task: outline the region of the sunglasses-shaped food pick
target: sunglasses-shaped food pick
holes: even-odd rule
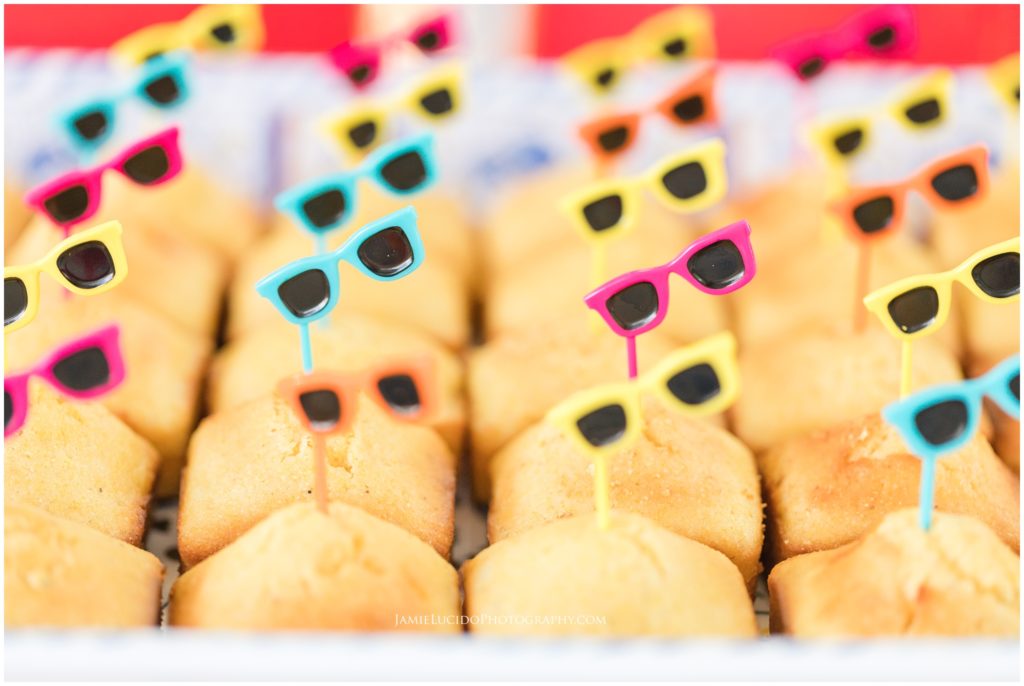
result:
[[[374,42],[363,43],[345,42],[336,46],[330,50],[329,55],[334,66],[357,88],[366,87],[378,77],[383,53],[404,43],[408,43],[414,46],[425,56],[430,56],[447,48],[454,42],[453,33],[453,17],[449,14],[443,14],[415,26],[410,30],[402,31]]]
[[[986,73],[989,81],[999,96],[1004,101],[1015,111],[1019,111],[1020,79],[1020,57],[1018,52],[1003,58],[991,66]]]
[[[908,339],[925,335],[942,326],[948,318],[952,296],[952,283],[959,282],[978,298],[991,302],[1013,302],[1020,297],[1020,238],[1016,237],[978,251],[951,271],[908,277],[877,290],[863,299],[865,305],[895,337]]]
[[[323,123],[325,130],[350,156],[360,156],[378,146],[386,137],[387,122],[392,113],[399,110],[407,110],[428,121],[441,121],[458,111],[461,105],[463,70],[458,65],[446,65],[430,73],[400,97],[390,101],[365,101],[346,108],[343,112],[327,117]]]
[[[603,385],[577,393],[551,410],[547,416],[548,421],[561,431],[584,453],[592,457],[600,457],[626,448],[635,441],[642,428],[641,398],[644,392],[651,392],[670,408],[695,416],[703,416],[723,411],[734,401],[739,389],[739,378],[735,356],[735,340],[730,332],[722,332],[671,353],[645,374],[626,382]]]
[[[360,178],[367,177],[392,194],[400,196],[419,192],[430,187],[436,179],[433,139],[433,134],[425,133],[383,146],[365,159],[356,169],[319,178],[292,188],[277,196],[274,201],[277,209],[286,214],[302,228],[319,239],[329,232],[343,226],[354,213],[356,206],[356,183]]]
[[[902,182],[852,189],[843,200],[832,205],[832,210],[847,227],[852,236],[861,240],[875,239],[901,226],[908,191],[914,190],[939,207],[951,208],[964,206],[982,197],[988,189],[988,150],[982,145],[975,145],[932,162],[916,172]]]
[[[809,80],[821,74],[829,63],[846,56],[876,57],[892,57],[906,54],[914,43],[914,27],[911,9],[902,6],[888,5],[876,7],[853,18],[834,30],[812,36],[800,38],[778,47],[773,51],[776,58],[786,63],[801,80]]]
[[[4,268],[4,329],[7,334],[28,325],[37,315],[39,300],[39,275],[45,272],[70,292],[86,295],[99,294],[117,286],[127,276],[127,263],[122,242],[122,228],[119,222],[110,221],[63,240],[38,261],[29,264]]]
[[[588,307],[596,311],[616,334],[623,337],[635,337],[658,326],[668,312],[669,290],[668,279],[671,274],[677,274],[702,292],[717,295],[730,293],[742,287],[755,276],[756,266],[750,239],[750,228],[746,221],[740,221],[703,236],[688,246],[669,262],[661,266],[629,272],[609,281],[585,296],[584,300]]]
[[[65,344],[53,351],[30,370],[18,374],[5,376],[5,437],[15,432],[23,425],[28,413],[28,384],[30,377],[37,376],[65,395],[77,399],[90,399],[105,394],[120,384],[125,376],[125,369],[119,342],[119,328],[115,325],[110,325]]]
[[[908,130],[919,131],[939,125],[945,121],[948,115],[953,72],[946,69],[940,69],[914,82],[900,95],[882,108],[897,122]],[[825,157],[831,162],[841,162],[852,158],[869,146],[874,125],[873,116],[866,115],[823,117],[810,126],[810,136]]]
[[[256,5],[231,4],[227,5],[212,5],[200,7],[178,22],[163,23],[152,25],[130,34],[113,45],[110,52],[127,65],[138,65],[168,53],[184,49],[192,49],[218,51],[255,50],[262,46],[264,38],[264,29],[260,6]]]
[[[25,196],[26,203],[44,214],[54,223],[64,228],[66,233],[76,224],[86,221],[96,213],[100,207],[102,175],[108,170],[115,170],[138,185],[151,186],[166,182],[178,174],[182,167],[182,158],[178,143],[179,129],[173,127],[132,145],[107,162],[91,169],[72,171],[30,191]]]
[[[354,374],[326,371],[317,371],[284,379],[278,385],[278,393],[287,400],[306,430],[315,434],[330,434],[346,431],[350,426],[360,393],[364,392],[380,406],[396,418],[405,421],[419,422],[430,416],[435,410],[433,366],[426,358],[393,362]]]
[[[634,143],[642,121],[645,115],[657,113],[676,125],[684,126],[704,124],[716,121],[717,115],[713,93],[716,69],[713,64],[699,69],[696,73],[657,102],[643,110],[611,114],[590,120],[580,127],[579,134],[597,159],[611,159],[627,151]]]
[[[186,74],[187,61],[182,54],[157,57],[143,65],[133,83],[125,89],[109,96],[88,101],[61,114],[58,119],[59,126],[66,131],[75,145],[84,152],[92,152],[110,137],[114,131],[116,107],[124,100],[137,98],[157,108],[164,109],[173,108],[183,103],[188,97]]]
[[[634,227],[640,202],[639,193],[644,186],[650,187],[655,196],[670,208],[687,211],[698,211],[709,207],[723,198],[728,190],[725,168],[725,146],[721,139],[714,138],[691,148],[664,158],[641,176],[629,179],[622,178],[598,181],[567,197],[561,205],[586,240],[602,240],[627,233]]]
[[[607,94],[618,84],[623,73],[632,65],[651,60],[678,61],[695,58],[713,58],[716,54],[710,13],[705,8],[689,6],[675,8],[660,12],[641,23],[632,31],[622,37],[596,40],[575,49],[562,58],[566,67],[597,94]]]

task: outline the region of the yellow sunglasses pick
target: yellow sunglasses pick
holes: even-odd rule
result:
[[[546,421],[565,435],[578,450],[595,462],[595,503],[599,526],[607,529],[609,513],[609,491],[606,459],[611,454],[625,450],[634,444],[641,431],[643,422],[641,403],[644,392],[653,395],[667,406],[690,416],[706,416],[724,411],[733,403],[739,392],[739,376],[736,358],[736,342],[731,332],[721,332],[670,353],[647,372],[630,381],[603,385],[576,393],[547,413]]]
[[[992,65],[986,72],[987,79],[1003,102],[1009,106],[1014,113],[1019,112],[1020,66],[1019,53],[1015,53],[1001,59]]]
[[[265,32],[260,5],[233,4],[229,5],[211,5],[199,7],[180,21],[154,24],[132,33],[118,41],[111,47],[111,52],[117,60],[129,66],[136,66],[165,53],[185,49],[216,51],[256,51],[264,44]]]
[[[4,330],[6,335],[31,323],[38,312],[40,293],[39,275],[44,272],[69,291],[81,295],[93,295],[105,292],[121,283],[127,275],[127,262],[122,242],[122,227],[118,221],[110,221],[73,235],[57,244],[40,259],[29,264],[4,268],[4,293],[5,297]]]

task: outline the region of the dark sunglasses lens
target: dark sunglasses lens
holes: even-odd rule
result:
[[[992,297],[1003,298],[1015,296],[1019,293],[1020,277],[1020,256],[1018,252],[1011,252],[993,256],[977,264],[972,270],[972,278],[981,290]]]
[[[1019,393],[1019,387],[1020,377],[1018,372],[1010,381],[1009,386],[1010,390],[1013,395],[1018,401],[1020,400]]]
[[[6,326],[16,321],[21,318],[27,309],[28,305],[28,298],[27,289],[24,282],[20,278],[12,277],[8,277],[4,279],[4,294],[5,298],[4,315],[4,325]]]
[[[180,98],[181,92],[177,80],[172,76],[168,75],[164,75],[149,82],[144,86],[144,90],[149,99],[153,102],[159,105],[170,105],[175,103]]]
[[[864,135],[862,129],[854,129],[838,136],[834,139],[833,144],[838,153],[844,155],[849,155],[859,149],[863,141]]]
[[[331,227],[337,224],[346,212],[347,206],[345,195],[339,190],[333,189],[312,197],[303,202],[301,209],[307,220],[316,228],[321,229]]]
[[[454,105],[451,93],[447,88],[443,88],[436,91],[431,92],[420,99],[420,103],[424,110],[434,115],[439,115],[447,113],[452,110]]]
[[[407,152],[393,158],[383,165],[380,173],[385,182],[393,188],[399,191],[410,191],[420,186],[426,181],[427,175],[426,167],[423,159],[418,152]]]
[[[318,269],[311,269],[300,273],[282,283],[278,288],[278,294],[281,301],[294,316],[304,318],[312,316],[324,309],[327,305],[330,297],[330,286],[326,274]]]
[[[4,396],[5,400],[5,429],[9,426],[13,417],[14,413],[13,400],[10,394],[5,390]]]
[[[887,195],[864,202],[853,209],[853,219],[862,232],[869,234],[885,229],[891,222],[894,216],[895,204],[894,200]]]
[[[602,132],[597,135],[597,140],[598,144],[604,151],[611,152],[615,151],[625,146],[629,140],[629,128],[622,126],[618,126]]]
[[[732,241],[722,240],[707,246],[696,253],[688,260],[687,267],[692,276],[701,284],[708,288],[715,289],[723,289],[737,282],[744,276],[745,270],[744,261],[739,249]]]
[[[806,60],[799,65],[798,70],[799,75],[804,79],[808,79],[818,75],[822,72],[825,66],[825,61],[819,57],[813,57]]]
[[[299,397],[300,404],[310,424],[314,429],[324,431],[334,428],[340,420],[341,412],[341,405],[339,397],[333,390],[315,390],[301,393]]]
[[[603,446],[618,441],[626,431],[626,416],[624,408],[616,403],[598,409],[580,418],[576,423],[578,429],[587,442],[596,447]]]
[[[654,285],[648,282],[639,282],[628,287],[610,297],[607,302],[607,308],[614,321],[624,329],[629,330],[639,329],[654,319],[658,312],[659,306],[659,300],[657,290]]]
[[[681,199],[693,198],[706,190],[707,186],[707,180],[703,166],[698,162],[690,162],[667,172],[662,178],[662,182],[665,188],[674,196]]]
[[[89,195],[85,186],[77,185],[68,188],[44,200],[43,204],[46,211],[56,222],[61,223],[71,222],[81,217],[89,207]]]
[[[410,376],[403,374],[398,374],[380,378],[377,385],[379,392],[387,404],[393,409],[402,413],[415,413],[420,409],[421,401],[416,384]]]
[[[666,41],[662,46],[663,51],[666,56],[676,58],[681,57],[686,53],[687,45],[686,41],[680,37]]]
[[[874,48],[879,49],[889,46],[895,40],[895,30],[890,26],[882,26],[871,33],[867,38],[868,44]]]
[[[954,440],[962,434],[966,428],[968,419],[968,408],[961,400],[948,400],[923,409],[916,414],[914,418],[915,425],[923,438],[932,445],[939,446]]]
[[[367,81],[371,78],[373,72],[371,67],[367,65],[360,65],[350,70],[348,74],[352,82],[358,85]]]
[[[706,110],[703,96],[698,95],[694,95],[681,100],[674,105],[672,110],[676,118],[682,122],[692,122],[702,118],[705,114]]]
[[[430,30],[432,31],[426,31],[416,37],[415,42],[418,48],[425,52],[429,52],[438,49],[440,45],[440,37],[436,31]]]
[[[584,218],[592,230],[599,232],[616,226],[621,221],[623,210],[623,202],[620,195],[611,195],[592,202],[583,207]]]
[[[62,253],[58,258],[56,263],[59,270],[71,283],[80,288],[88,289],[95,288],[109,282],[115,275],[114,262],[107,248],[101,241],[89,241],[70,248]]]
[[[109,123],[105,114],[99,111],[95,111],[81,115],[73,121],[73,126],[76,132],[85,140],[94,140],[100,137],[107,131]]]
[[[931,184],[934,190],[943,198],[954,201],[968,198],[976,194],[978,190],[978,177],[972,165],[960,165],[940,173],[932,179]]]
[[[379,276],[388,277],[395,276],[407,270],[414,262],[413,250],[405,231],[398,227],[390,227],[374,234],[362,242],[357,251],[358,257],[365,267]]]
[[[611,68],[607,68],[598,72],[594,77],[594,81],[596,86],[602,89],[610,88],[614,83],[617,77],[617,72]]]
[[[53,376],[65,387],[76,391],[86,391],[100,387],[108,383],[110,378],[110,370],[108,361],[104,352],[99,347],[91,347],[72,354],[56,363],[52,369]]]
[[[358,148],[364,148],[373,144],[377,136],[377,127],[375,123],[370,121],[355,126],[349,129],[348,136],[351,142]]]
[[[231,24],[224,23],[212,28],[210,32],[215,39],[221,43],[226,44],[232,44],[236,39],[236,33],[234,28]]]
[[[170,168],[170,161],[164,148],[160,146],[151,146],[134,155],[124,162],[123,169],[126,175],[134,181],[144,185],[156,183],[166,176]]]
[[[916,124],[925,124],[936,120],[942,115],[940,103],[935,99],[928,99],[912,106],[906,109],[904,113],[908,120]]]
[[[895,324],[904,332],[910,334],[927,328],[935,319],[939,310],[939,299],[937,291],[929,286],[922,286],[908,291],[897,296],[890,301],[887,307],[890,316]]]
[[[688,405],[698,405],[709,401],[721,392],[721,386],[717,375],[712,366],[706,363],[700,363],[678,373],[668,380],[667,386],[672,395],[682,402]]]

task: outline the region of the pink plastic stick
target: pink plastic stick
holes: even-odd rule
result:
[[[635,336],[626,336],[627,346],[628,374],[630,379],[636,378],[638,374],[636,338]]]

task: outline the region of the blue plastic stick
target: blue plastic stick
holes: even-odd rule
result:
[[[935,484],[935,473],[937,457],[936,456],[921,457],[921,476],[919,498],[919,518],[921,528],[925,531],[930,530],[932,518]]]
[[[304,323],[299,325],[303,366],[304,373],[310,373],[313,369],[313,365],[310,333],[308,324]]]

